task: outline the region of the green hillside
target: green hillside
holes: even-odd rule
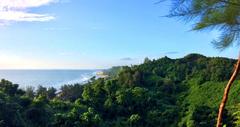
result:
[[[215,126],[218,107],[227,81],[230,77],[234,64],[236,60],[226,58],[214,57],[207,57],[197,54],[191,54],[179,59],[171,59],[166,57],[156,60],[146,60],[143,64],[130,67],[121,67],[113,68],[114,72],[108,71],[111,76],[105,79],[96,79],[92,78],[89,82],[83,85],[77,84],[61,86],[60,92],[56,93],[56,89],[40,87],[35,91],[31,88],[24,90],[18,89],[18,85],[12,83],[3,79],[0,83],[0,126],[39,127],[124,127],[208,127]],[[237,80],[233,86],[224,116],[224,124],[229,127],[238,126],[240,113],[238,113],[240,98],[240,86]]]

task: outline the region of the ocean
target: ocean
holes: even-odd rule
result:
[[[19,84],[19,87],[24,89],[25,88],[29,86],[32,86],[36,88],[40,85],[44,86],[45,87],[54,87],[58,89],[63,85],[66,84],[68,84],[83,83],[88,81],[91,77],[96,76],[96,73],[101,70],[0,70],[0,79],[5,79],[10,81],[16,84]]]

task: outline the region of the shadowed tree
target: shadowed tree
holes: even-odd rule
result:
[[[47,88],[40,85],[39,85],[36,91],[36,96],[41,96],[39,95],[46,96],[47,96]]]
[[[34,98],[35,95],[34,88],[33,86],[27,86],[25,92],[26,90],[25,94],[27,97]]]
[[[56,95],[57,89],[56,89],[53,87],[49,87],[47,90],[47,98],[50,99],[54,99],[52,98],[56,97]]]
[[[195,30],[199,31],[208,29],[213,30],[217,30],[221,33],[218,38],[212,41],[216,49],[223,50],[228,47],[233,45],[235,42],[238,46],[240,42],[240,0],[172,0],[172,7],[168,16],[169,17],[178,17],[183,20],[188,22],[190,21],[194,21],[195,23],[193,27],[193,30]],[[225,89],[221,104],[220,104],[217,122],[217,127],[222,127],[222,119],[223,111],[227,101],[229,92],[232,84],[236,78],[237,75],[240,69],[239,68],[240,61],[240,57],[239,57],[234,69],[234,71]]]

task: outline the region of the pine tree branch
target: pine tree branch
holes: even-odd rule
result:
[[[237,3],[226,0],[219,0],[222,2],[226,4],[228,4],[240,7],[240,3]]]

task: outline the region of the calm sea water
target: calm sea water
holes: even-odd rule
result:
[[[91,77],[95,76],[97,71],[100,71],[98,70],[0,70],[0,79],[6,79],[14,83],[19,84],[21,88],[26,88],[27,86],[31,86],[38,87],[36,86],[41,85],[47,87],[48,87],[52,86],[56,88],[60,88],[62,85],[67,84],[82,83],[88,81]]]

